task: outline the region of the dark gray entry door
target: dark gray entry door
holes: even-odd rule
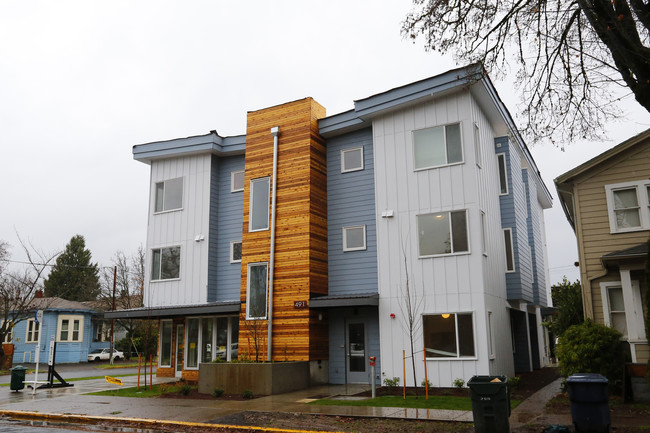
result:
[[[366,335],[366,327],[364,322],[355,321],[347,322],[346,331],[346,383],[369,383],[368,371]]]

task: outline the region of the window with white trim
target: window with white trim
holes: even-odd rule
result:
[[[605,186],[610,226],[610,233],[616,233],[636,231],[650,230],[650,180],[641,180],[638,181],[615,184]]]
[[[13,339],[13,323],[10,321],[7,322],[3,321],[2,323],[3,327],[5,330],[5,336],[3,342],[4,343],[11,343]]]
[[[108,327],[107,323],[102,320],[94,320],[93,323],[94,333],[93,337],[93,341],[98,342],[110,341],[110,331]]]
[[[507,170],[506,163],[506,157],[504,153],[499,153],[501,154],[497,154],[498,170],[500,191],[500,195],[506,195],[509,193],[508,188]]]
[[[183,177],[171,179],[155,183],[155,203],[154,212],[156,213],[182,209],[183,187]]]
[[[473,323],[473,313],[443,313],[441,314],[427,314],[422,316],[423,326],[424,345],[427,358],[451,359],[466,358],[471,358],[475,357],[475,347]]]
[[[425,257],[448,254],[465,253],[469,252],[469,244],[467,222],[467,214],[466,210],[443,212],[418,215],[417,220],[419,247],[419,257]]]
[[[258,263],[252,263],[248,264],[247,274],[246,317],[247,320],[266,319],[267,313],[268,272],[268,262],[260,262]]]
[[[343,227],[343,251],[351,251],[366,250],[366,228],[364,224],[360,226]]]
[[[488,311],[488,350],[489,358],[491,359],[495,359],[494,347],[495,347],[493,328],[493,320],[492,322],[493,313],[490,311]]]
[[[264,230],[268,230],[269,226],[269,221],[270,177],[251,180],[250,188],[249,231],[251,232]]]
[[[362,170],[364,169],[363,152],[363,147],[357,147],[359,148],[343,149],[341,151],[341,172],[343,173]]]
[[[503,229],[504,237],[504,241],[506,264],[506,272],[514,272],[515,270],[514,248],[513,243],[512,230],[511,228]]]
[[[414,168],[417,170],[434,168],[463,162],[463,157],[460,127],[460,123],[445,125],[413,131]]]
[[[242,241],[234,241],[230,242],[230,263],[240,263],[242,260]]]
[[[40,324],[34,319],[28,319],[26,329],[26,343],[37,343],[38,341],[40,329]]]
[[[478,125],[474,122],[474,146],[475,154],[476,164],[480,169],[482,166],[482,153],[480,137],[480,133]]]
[[[173,320],[161,320],[160,333],[160,349],[159,366],[164,367],[171,367],[172,351]]]
[[[487,244],[488,242],[487,237],[486,220],[486,216],[485,212],[481,211],[481,222],[482,244],[482,252],[484,256],[487,256]]]
[[[605,325],[617,329],[626,338],[628,333],[623,290],[622,285],[618,282],[607,282],[605,283],[601,283],[601,294],[603,306],[604,320]]]
[[[231,172],[231,192],[240,192],[244,190],[245,180],[245,170],[235,171]]]
[[[151,280],[156,281],[174,279],[178,279],[180,276],[180,259],[181,249],[179,245],[174,247],[160,248],[152,250],[152,261]]]
[[[57,334],[57,342],[79,342],[83,341],[83,333],[84,317],[81,315],[58,315]]]
[[[185,366],[188,368],[198,368],[199,342],[200,318],[188,318],[186,324],[187,334],[186,339],[187,343],[186,347]]]

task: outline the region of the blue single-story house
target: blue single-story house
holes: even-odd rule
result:
[[[87,362],[87,356],[90,351],[100,348],[110,348],[110,326],[105,323],[102,312],[86,303],[71,301],[56,297],[34,298],[31,304],[34,308],[33,314],[15,325],[13,330],[14,358],[14,363],[32,363],[36,361],[37,344],[40,332],[40,363],[48,363],[50,341],[57,341],[55,363],[70,363]],[[36,313],[38,309],[43,310],[43,318],[41,323],[36,323]]]

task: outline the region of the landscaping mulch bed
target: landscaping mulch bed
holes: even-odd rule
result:
[[[197,388],[193,386],[190,390],[188,394],[184,394],[182,391],[168,392],[162,393],[158,398],[190,399],[205,400],[216,400],[239,401],[243,401],[256,398],[264,397],[264,395],[254,395],[250,398],[245,398],[239,394],[223,394],[218,397],[208,394],[199,393]],[[172,382],[168,383],[168,387],[179,387],[186,384],[180,381],[178,382]]]

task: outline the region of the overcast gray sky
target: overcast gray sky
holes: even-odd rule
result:
[[[47,253],[61,250],[74,234],[83,234],[96,262],[106,266],[117,249],[131,254],[146,238],[149,167],[132,159],[133,144],[203,134],[215,129],[222,135],[245,134],[246,112],[312,95],[331,115],[353,108],[353,100],[441,73],[456,66],[452,58],[425,52],[420,41],[414,44],[400,36],[400,22],[411,7],[410,0],[376,1],[168,1],[0,1],[0,238],[13,245],[13,259],[24,260],[15,232]],[[552,179],[619,142],[650,127],[649,115],[629,97],[624,101],[625,119],[611,127],[610,142],[569,144],[564,153],[549,144],[535,145],[531,150],[554,198],[555,208],[546,212],[551,282],[559,281],[563,275],[577,279],[575,238],[559,206]],[[520,103],[510,81],[494,81],[500,95],[514,116]]]

